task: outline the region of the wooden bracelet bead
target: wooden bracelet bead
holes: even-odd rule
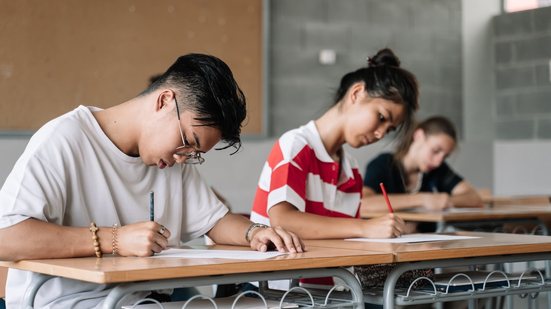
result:
[[[99,229],[94,222],[91,222],[90,227],[89,229],[92,234],[93,244],[96,257],[101,258],[103,254],[102,253],[99,240],[97,233],[99,230]]]

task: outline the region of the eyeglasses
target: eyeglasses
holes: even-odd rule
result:
[[[187,143],[182,130],[181,123],[180,113],[177,100],[175,95],[174,100],[175,102],[179,129],[183,145],[176,148],[176,154],[185,157],[183,163],[188,164],[202,164],[205,160],[201,155],[201,154],[196,148],[192,146]]]

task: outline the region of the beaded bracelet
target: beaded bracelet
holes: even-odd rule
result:
[[[91,222],[90,227],[89,229],[92,234],[93,244],[96,257],[101,258],[102,256],[102,252],[100,247],[99,238],[97,234],[97,233],[99,230],[99,229],[94,222]]]
[[[245,233],[245,238],[248,243],[250,243],[252,239],[251,238],[252,231],[257,228],[266,228],[270,227],[264,224],[256,223],[252,223],[248,228]]]
[[[118,232],[118,224],[114,223],[112,227],[112,253],[114,256],[118,255],[118,238],[117,240]]]

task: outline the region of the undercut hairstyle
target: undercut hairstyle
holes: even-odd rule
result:
[[[196,114],[195,120],[199,121],[201,125],[214,127],[220,130],[222,139],[227,145],[216,150],[234,147],[236,153],[241,147],[241,141],[240,137],[242,124],[246,116],[246,99],[227,64],[217,57],[203,54],[188,54],[178,58],[175,63],[170,66],[166,72],[162,74],[151,83],[148,88],[140,94],[144,95],[150,93],[160,88],[169,88],[176,93],[180,111],[188,110]]]
[[[404,120],[398,129],[405,136],[410,131],[412,126],[414,113],[419,107],[418,101],[419,97],[418,83],[416,77],[409,71],[400,67],[400,60],[391,49],[385,48],[380,50],[373,56],[368,58],[368,62],[367,66],[346,74],[342,78],[338,89],[334,98],[334,103],[337,104],[342,100],[351,86],[358,82],[364,82],[367,94],[373,98],[382,98],[403,106],[405,111]]]

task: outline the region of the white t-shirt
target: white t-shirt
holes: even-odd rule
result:
[[[120,151],[103,132],[92,114],[97,108],[80,106],[74,110],[49,122],[34,134],[0,191],[0,228],[8,227],[29,218],[33,218],[65,226],[88,227],[93,220],[99,227],[110,227],[117,222],[120,226],[149,220],[149,191],[155,191],[155,220],[170,229],[169,245],[173,246],[205,234],[228,212],[227,208],[217,199],[193,165],[177,165],[162,170],[154,166],[146,166],[140,157],[131,157]],[[36,308],[90,308],[99,307],[112,286],[94,284],[59,278],[50,279],[40,290],[35,301]],[[18,308],[26,289],[34,276],[31,272],[10,269],[6,289],[6,301],[9,308]],[[90,234],[90,247],[93,241]]]

